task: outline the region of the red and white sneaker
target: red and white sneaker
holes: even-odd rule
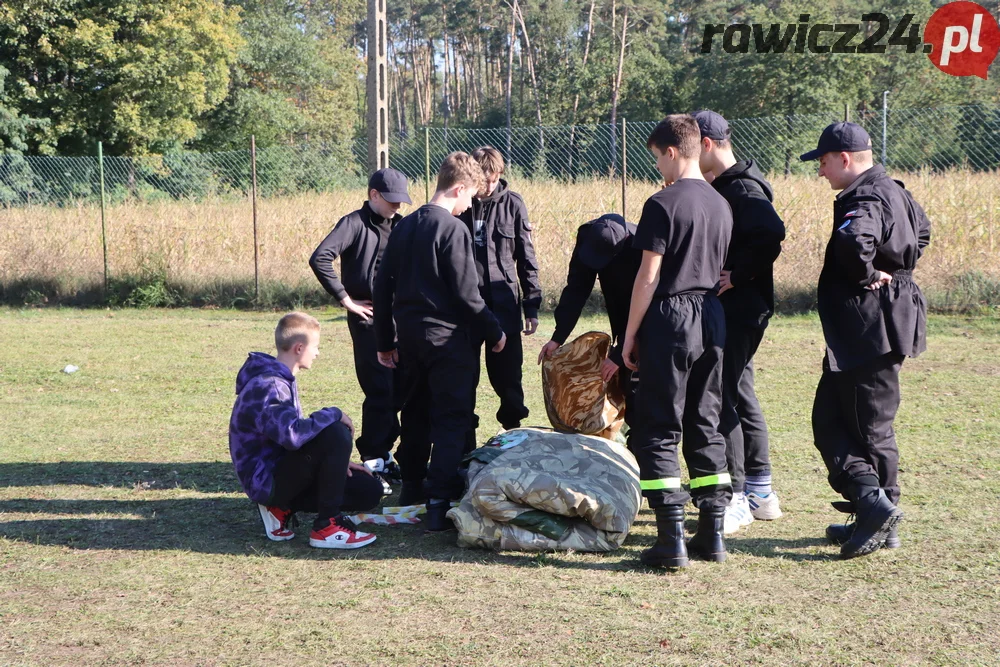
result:
[[[328,525],[322,529],[312,531],[310,537],[310,545],[317,548],[340,549],[355,549],[368,545],[376,540],[376,535],[359,531],[353,522],[341,516],[330,518]]]
[[[276,507],[268,507],[262,504],[258,504],[259,512],[264,525],[266,536],[273,541],[286,541],[294,538],[294,533],[290,528],[290,523],[293,514],[290,510],[286,510]]]

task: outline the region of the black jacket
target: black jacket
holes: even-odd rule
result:
[[[473,199],[472,207],[460,216],[476,240],[476,220],[483,220],[483,227],[478,241],[486,243],[486,263],[482,262],[478,251],[474,254],[480,279],[479,283],[482,296],[489,306],[496,310],[503,308],[517,308],[519,303],[526,318],[536,318],[542,297],[538,274],[538,266],[530,234],[532,229],[524,202],[520,195],[509,190],[506,180],[501,179],[495,190],[490,196],[480,199]]]
[[[733,288],[719,296],[729,321],[736,321],[753,326],[764,326],[774,310],[774,292],[773,265],[780,253],[785,234],[785,226],[773,207],[773,190],[751,159],[738,162],[714,179],[712,185],[729,202],[733,215],[733,229],[724,270],[730,270]]]
[[[556,324],[552,339],[561,345],[565,343],[577,323],[595,284],[595,279],[599,279],[612,333],[613,345],[607,356],[620,367],[624,367],[621,354],[628,321],[632,290],[642,259],[642,251],[632,247],[632,241],[636,228],[635,224],[627,223],[628,235],[620,245],[614,249],[615,255],[602,270],[594,270],[579,258],[581,244],[596,241],[592,238],[587,238],[580,232],[593,221],[580,227],[577,234],[577,240],[569,265],[566,284],[554,313]]]
[[[503,332],[497,319],[487,307],[479,292],[472,252],[472,239],[466,225],[438,205],[426,204],[398,222],[390,236],[375,282],[374,299],[375,327],[379,352],[396,349],[395,337],[414,339],[442,342],[458,331],[473,333],[494,345],[501,339]]]
[[[342,217],[310,257],[309,264],[324,289],[339,301],[349,296],[354,300],[368,300],[372,298],[376,264],[384,251],[380,241],[381,236],[374,224],[384,221],[370,208],[367,200],[360,209]],[[341,257],[342,281],[333,267],[333,263],[337,256]],[[389,222],[392,227],[403,217],[397,214]]]
[[[818,285],[818,307],[827,347],[827,362],[831,371],[848,370],[887,353],[916,356],[926,349],[926,302],[911,274],[930,239],[930,223],[920,206],[901,183],[888,177],[882,166],[876,165],[862,174],[835,198],[834,223]],[[879,270],[892,274],[894,278],[890,284],[874,291],[863,289],[877,280]]]

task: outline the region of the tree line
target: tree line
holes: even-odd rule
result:
[[[476,128],[530,125],[579,125],[657,119],[667,113],[709,107],[731,117],[791,115],[880,107],[882,92],[889,89],[893,107],[918,107],[999,101],[993,81],[949,76],[937,70],[922,52],[908,53],[901,40],[881,53],[765,53],[728,47],[719,29],[734,23],[786,26],[802,23],[860,24],[858,42],[879,27],[860,18],[872,7],[858,0],[809,1],[639,0],[485,0],[475,3],[446,0],[387,0],[390,116],[393,130],[408,136],[424,126]],[[261,146],[314,143],[345,146],[364,134],[365,0],[6,0],[0,7],[0,153],[92,155],[99,139],[110,155],[137,155],[185,150],[220,151],[245,148],[251,134]],[[928,0],[889,0],[879,9],[894,28],[911,15],[903,34],[915,39],[939,3]],[[709,53],[705,53],[706,27],[717,33]]]

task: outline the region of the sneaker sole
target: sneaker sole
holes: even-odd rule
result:
[[[262,509],[258,506],[259,511],[266,536],[269,540],[278,542],[290,540],[294,538],[294,532],[291,532],[287,535],[273,535],[268,529],[265,514],[266,510]]]
[[[769,521],[781,518],[783,514],[780,509],[773,512],[770,510],[755,510],[751,509],[752,516],[757,520]]]
[[[884,546],[890,532],[903,518],[903,512],[897,512],[896,514],[890,515],[880,528],[862,545],[856,551],[846,551],[842,547],[841,554],[841,558],[845,560],[868,555],[877,551]],[[849,542],[843,546],[848,547]]]
[[[377,537],[373,535],[372,538],[365,541],[352,544],[346,543],[332,543],[320,540],[316,540],[310,537],[310,546],[323,549],[340,549],[347,550],[360,548],[368,545],[376,541]]]

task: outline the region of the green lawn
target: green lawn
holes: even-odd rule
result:
[[[758,388],[771,428],[775,481],[787,517],[773,523],[757,522],[729,541],[730,559],[724,564],[697,563],[678,573],[647,570],[638,564],[638,552],[654,540],[652,514],[644,509],[622,550],[606,555],[494,553],[457,549],[453,536],[424,536],[418,526],[372,528],[379,538],[373,546],[346,554],[312,550],[302,534],[290,543],[267,542],[254,507],[240,492],[229,462],[226,436],[235,375],[248,350],[268,350],[276,314],[204,310],[148,311],[0,310],[0,664],[326,665],[333,664],[647,665],[784,664],[996,664],[1000,659],[1000,326],[996,319],[932,318],[928,353],[903,367],[903,404],[896,423],[901,449],[904,548],[843,563],[822,537],[825,524],[843,517],[830,508],[824,467],[812,444],[809,416],[822,353],[822,336],[815,316],[775,319],[757,357]],[[305,411],[333,403],[360,421],[360,402],[342,310],[319,313],[325,332],[319,360],[299,377]],[[533,425],[546,422],[534,357],[554,326],[550,317],[526,344],[525,384]],[[481,394],[482,440],[496,431],[494,397]],[[603,327],[602,318],[590,318],[576,332]],[[81,367],[74,375],[59,372],[69,363]]]

